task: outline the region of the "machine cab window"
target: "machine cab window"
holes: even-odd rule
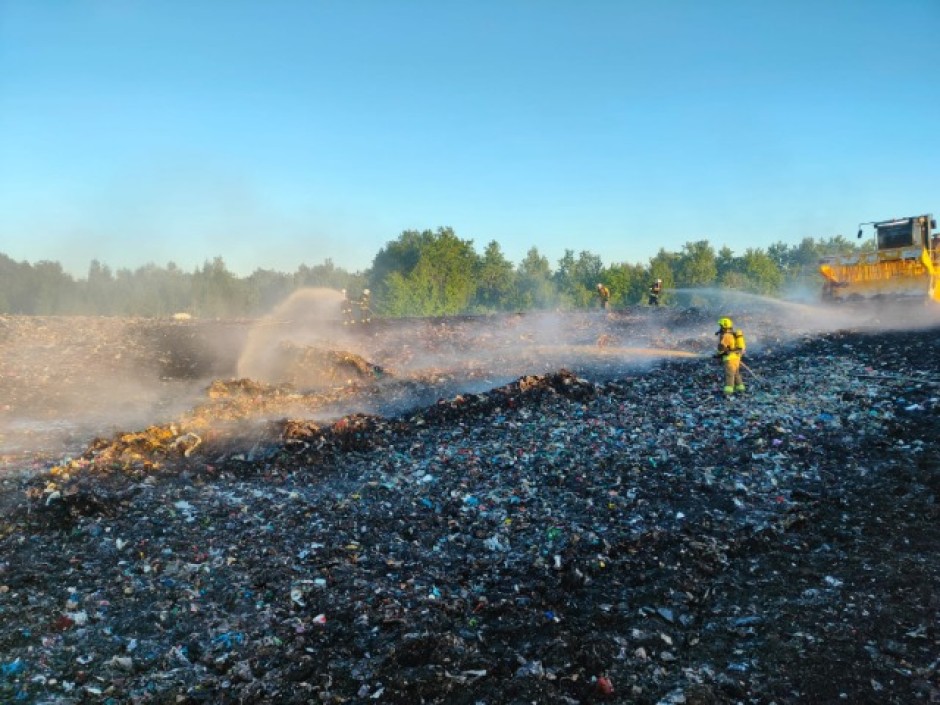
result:
[[[914,243],[914,234],[913,232],[915,223],[913,219],[904,219],[906,220],[879,224],[876,226],[877,230],[877,246],[878,250],[911,247]]]

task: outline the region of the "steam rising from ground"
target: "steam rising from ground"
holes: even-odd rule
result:
[[[201,393],[192,380],[172,379],[161,374],[159,349],[146,352],[154,341],[141,333],[140,320],[91,317],[0,317],[0,461],[5,454],[66,450],[72,452],[82,448],[96,436],[108,436],[119,430],[134,429],[169,421],[192,406]]]
[[[312,366],[301,392],[337,392],[336,400],[328,407],[292,409],[315,421],[357,412],[386,413],[434,402],[438,395],[483,391],[520,377],[565,369],[598,379],[626,376],[667,357],[708,355],[714,348],[717,317],[728,316],[744,329],[751,355],[796,341],[805,336],[839,330],[896,330],[940,325],[940,306],[914,301],[877,305],[835,306],[781,299],[720,289],[681,289],[670,292],[679,307],[635,307],[620,311],[540,312],[512,315],[383,320],[343,325],[341,292],[322,288],[298,290],[260,320],[249,322],[126,320],[108,319],[0,317],[0,469],[5,455],[22,451],[83,451],[94,437],[134,431],[175,420],[183,413],[207,401],[207,385],[215,379],[246,378],[271,385],[288,381],[285,351],[302,351],[301,364],[335,353],[356,356],[384,373],[357,383],[371,387],[368,394],[344,394],[352,382]]]
[[[285,351],[306,347],[324,352],[342,350],[374,363],[398,378],[419,378],[444,374],[472,378],[471,388],[500,383],[521,375],[553,371],[562,367],[577,368],[593,362],[610,367],[617,358],[623,366],[642,366],[651,360],[683,353],[649,346],[650,339],[662,332],[662,322],[643,315],[632,320],[628,331],[607,325],[618,318],[603,311],[555,313],[534,312],[523,315],[473,316],[421,319],[400,319],[345,325],[341,316],[342,293],[329,289],[303,289],[294,293],[251,328],[238,365],[238,376],[273,384],[291,381]],[[335,386],[337,379],[325,375],[318,379],[305,379],[307,390],[320,390]]]

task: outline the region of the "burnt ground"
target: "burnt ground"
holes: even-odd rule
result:
[[[719,373],[713,360],[669,356],[672,349],[706,353],[713,344],[713,314],[692,310],[567,319],[565,346],[581,354],[559,361],[558,334],[511,330],[515,345],[447,367],[440,363],[481,345],[479,332],[468,347],[467,321],[410,328],[405,347],[389,323],[335,358],[331,384],[314,390],[231,378],[234,349],[198,327],[139,322],[116,343],[109,324],[86,324],[76,353],[50,373],[13,354],[41,322],[4,319],[6,419],[28,405],[30,418],[58,419],[42,398],[79,399],[98,410],[86,377],[61,370],[112,369],[111,378],[150,368],[172,393],[182,379],[205,381],[204,397],[171,414],[173,393],[151,398],[168,419],[90,440],[74,425],[69,458],[35,447],[6,454],[0,529],[0,701],[32,703],[837,703],[938,703],[938,573],[940,462],[940,326],[890,331],[882,321],[830,331],[789,329],[780,317],[757,312],[738,316],[750,335],[748,393],[728,401],[716,394]],[[53,330],[65,322],[41,321],[43,348],[65,349]],[[663,348],[662,358],[617,355],[624,346]],[[427,359],[423,367],[395,365],[402,357]]]

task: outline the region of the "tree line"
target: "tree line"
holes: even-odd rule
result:
[[[662,278],[665,291],[663,304],[679,298],[675,291],[716,287],[774,296],[807,280],[812,287],[820,286],[815,267],[822,255],[851,253],[863,249],[841,236],[820,240],[805,238],[795,247],[781,242],[766,248],[750,248],[738,256],[727,247],[717,250],[706,240],[686,242],[677,252],[663,248],[645,264],[623,262],[607,264],[589,250],[569,250],[553,265],[534,245],[517,265],[508,260],[497,241],[489,242],[480,255],[471,240],[461,238],[448,226],[433,230],[408,230],[381,248],[365,272],[348,272],[328,259],[316,266],[301,264],[293,274],[259,268],[244,278],[230,272],[220,256],[187,273],[172,262],[163,267],[150,263],[135,269],[115,269],[92,259],[86,278],[73,278],[56,261],[18,262],[0,252],[0,314],[56,315],[168,316],[182,311],[198,317],[232,318],[262,316],[297,289],[308,287],[344,288],[353,299],[369,288],[374,313],[389,317],[446,315],[539,309],[579,309],[597,305],[596,284],[607,285],[613,308],[641,304],[653,279]]]

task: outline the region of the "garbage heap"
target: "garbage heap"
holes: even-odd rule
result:
[[[749,357],[748,394],[726,400],[718,393],[720,370],[709,360],[668,359],[644,373],[598,382],[564,370],[520,378],[490,391],[456,394],[398,416],[354,413],[337,420],[272,419],[246,443],[189,437],[186,427],[124,438],[118,455],[106,444],[53,471],[4,486],[0,541],[0,701],[47,703],[679,703],[936,702],[938,691],[938,519],[940,407],[938,329],[900,333],[833,332]],[[252,397],[251,390],[216,389],[217,400]]]

